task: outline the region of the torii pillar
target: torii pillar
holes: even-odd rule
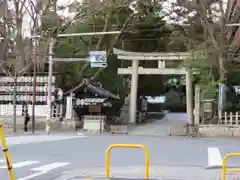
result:
[[[187,117],[187,121],[189,125],[193,125],[194,124],[193,111],[193,96],[192,79],[192,71],[190,69],[186,69],[186,107]]]
[[[133,123],[132,124],[136,122],[136,118],[137,102],[138,85],[138,72],[139,64],[139,60],[132,60],[132,66],[131,83],[130,99],[129,114],[129,123]]]

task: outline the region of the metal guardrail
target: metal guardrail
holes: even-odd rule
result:
[[[226,174],[229,173],[240,173],[240,169],[231,169],[227,168],[227,159],[230,157],[240,157],[240,153],[230,153],[228,154],[223,158],[222,163],[222,169],[221,176],[221,180],[226,180]]]
[[[106,178],[110,178],[110,153],[113,148],[135,148],[142,149],[144,151],[145,155],[145,180],[148,180],[149,178],[149,153],[147,149],[147,148],[142,145],[136,144],[113,144],[111,145],[110,145],[106,151],[105,160],[105,174]]]
[[[0,138],[2,149],[4,156],[5,162],[7,167],[9,178],[9,180],[15,180],[15,176],[14,175],[12,163],[9,152],[8,151],[8,150],[4,134],[3,125],[2,121],[0,119]]]

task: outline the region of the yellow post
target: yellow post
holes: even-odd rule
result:
[[[222,170],[221,174],[222,178],[220,179],[225,180],[226,180],[226,162],[227,156],[225,156],[222,161]]]
[[[149,178],[149,153],[147,149],[143,145],[133,144],[113,144],[111,145],[110,145],[106,151],[105,168],[105,172],[106,178],[110,178],[110,153],[113,148],[138,148],[143,150],[145,154],[145,180],[148,180]]]
[[[228,154],[223,158],[222,163],[222,169],[221,176],[221,180],[226,180],[226,173],[229,173],[240,172],[240,169],[231,169],[233,170],[227,169],[227,159],[230,157],[240,157],[240,153],[230,153]]]
[[[0,119],[0,139],[2,147],[2,149],[4,156],[5,162],[8,170],[9,180],[15,180],[14,174],[13,170],[12,163],[8,150],[4,134],[3,125],[2,121]]]

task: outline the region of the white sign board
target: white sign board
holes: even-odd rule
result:
[[[107,63],[106,52],[104,51],[90,51],[89,56],[90,56],[89,58],[91,67],[94,67],[103,68],[107,67]]]
[[[44,117],[46,117],[48,113],[48,106],[46,105],[35,105],[35,116]],[[28,112],[32,112],[32,105],[28,105]]]
[[[224,103],[226,102],[226,92],[227,86],[225,84],[219,83],[219,87],[218,102],[218,106],[221,111],[224,107]]]
[[[166,97],[164,96],[158,96],[154,97],[150,96],[147,96],[147,102],[152,104],[156,104],[163,103],[166,101]]]
[[[13,114],[13,105],[9,104],[4,104],[0,105],[0,114],[3,116],[12,116]],[[21,105],[17,105],[16,108],[16,114],[17,116],[21,116],[22,114],[22,107]]]

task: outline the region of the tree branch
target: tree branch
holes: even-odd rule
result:
[[[121,33],[116,36],[112,46],[113,47],[118,43],[121,37],[125,30],[128,26],[131,21],[132,21],[135,16],[135,14],[132,14],[125,22],[121,30]],[[104,68],[100,68],[91,78],[91,80],[95,80],[104,70]],[[109,49],[109,51],[113,50],[111,49]],[[107,52],[107,56],[109,53],[109,52]]]

